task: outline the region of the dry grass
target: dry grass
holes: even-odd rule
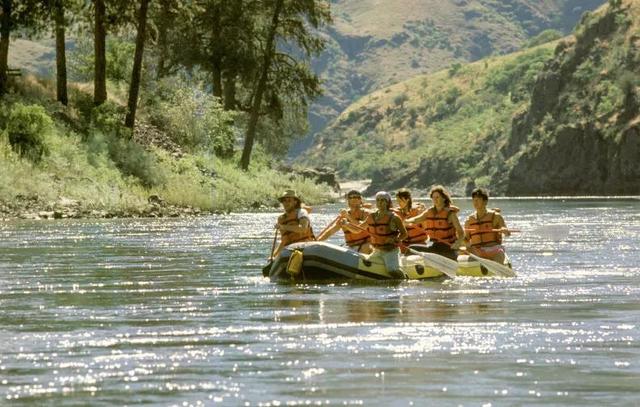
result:
[[[37,41],[32,41],[24,39],[12,39],[9,48],[9,57],[8,62],[10,67],[15,68],[19,68],[27,72],[36,73],[40,76],[51,76],[55,75],[55,49],[50,40]]]

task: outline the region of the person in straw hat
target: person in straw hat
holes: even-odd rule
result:
[[[272,254],[272,258],[277,257],[281,250],[288,245],[293,243],[309,241],[315,240],[308,212],[302,206],[301,198],[297,195],[296,190],[288,189],[278,198],[284,209],[284,213],[278,217],[275,227],[280,232],[281,238],[279,245]]]

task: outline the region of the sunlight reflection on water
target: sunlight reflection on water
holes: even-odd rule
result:
[[[635,249],[640,238],[640,200],[498,200],[509,226],[523,230],[505,243],[519,276],[514,279],[472,278],[390,284],[283,285],[270,283],[259,274],[273,242],[273,222],[278,213],[238,214],[187,219],[92,220],[49,222],[13,222],[0,224],[0,343],[0,395],[8,401],[22,400],[28,403],[114,405],[141,403],[168,405],[185,403],[265,404],[479,404],[632,405],[638,400],[637,379],[640,375],[639,256]],[[316,232],[332,220],[338,206],[315,207],[312,213]],[[457,202],[465,216],[471,209],[468,199]]]

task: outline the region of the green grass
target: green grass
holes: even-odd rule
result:
[[[250,171],[244,172],[238,169],[238,155],[221,160],[214,153],[215,146],[190,144],[187,152],[179,160],[166,151],[155,147],[143,147],[127,139],[127,132],[120,126],[123,108],[112,100],[98,110],[90,108],[91,97],[80,88],[73,88],[71,107],[65,107],[52,101],[51,82],[31,76],[18,79],[13,92],[0,101],[0,201],[8,203],[16,201],[18,196],[37,197],[39,201],[54,203],[62,197],[79,200],[86,209],[117,211],[137,213],[146,207],[149,195],[159,195],[170,205],[194,207],[207,211],[238,211],[250,208],[278,206],[277,198],[284,189],[291,188],[297,189],[309,204],[327,201],[330,194],[329,188],[317,185],[310,181],[280,173],[270,168],[271,159],[257,146]],[[29,125],[34,119],[47,124],[45,131],[37,131],[37,139],[47,150],[40,160],[21,153],[21,149],[11,140],[11,134],[31,131]],[[212,124],[220,131],[234,133],[232,129],[220,129],[221,121],[211,119]],[[111,88],[115,101],[122,97],[117,88]],[[158,116],[158,112],[143,111],[140,116]],[[29,121],[23,126],[20,120]],[[186,117],[181,122],[190,122]]]
[[[369,178],[380,172],[420,172],[420,164],[434,174],[422,182],[444,180],[483,180],[489,168],[493,168],[485,157],[495,156],[509,133],[513,113],[526,106],[536,76],[546,60],[552,57],[555,44],[551,43],[507,56],[493,58],[466,65],[461,65],[430,75],[417,77],[372,94],[353,104],[325,133],[323,144],[327,147],[314,163],[323,162],[337,167],[341,175],[348,178]],[[421,182],[414,178],[415,183]]]
[[[547,159],[541,152],[550,151],[566,129],[595,129],[603,140],[618,142],[631,126],[638,125],[640,109],[637,39],[640,35],[640,4],[624,0],[622,8],[617,10],[605,6],[586,16],[574,35],[551,43],[545,39],[557,37],[557,33],[548,32],[535,40],[544,44],[504,56],[496,56],[470,64],[456,64],[433,74],[416,77],[365,96],[350,106],[320,137],[319,146],[307,158],[311,164],[320,162],[338,167],[340,175],[352,178],[371,178],[380,185],[404,183],[409,187],[427,187],[434,183],[443,183],[460,193],[470,183],[500,191],[505,190],[513,172],[533,161],[543,170]]]

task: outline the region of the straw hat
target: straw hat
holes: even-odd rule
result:
[[[294,198],[299,202],[301,202],[301,200],[300,196],[298,196],[295,190],[289,189],[288,189],[277,199],[281,202],[282,202],[284,198],[290,197]]]

